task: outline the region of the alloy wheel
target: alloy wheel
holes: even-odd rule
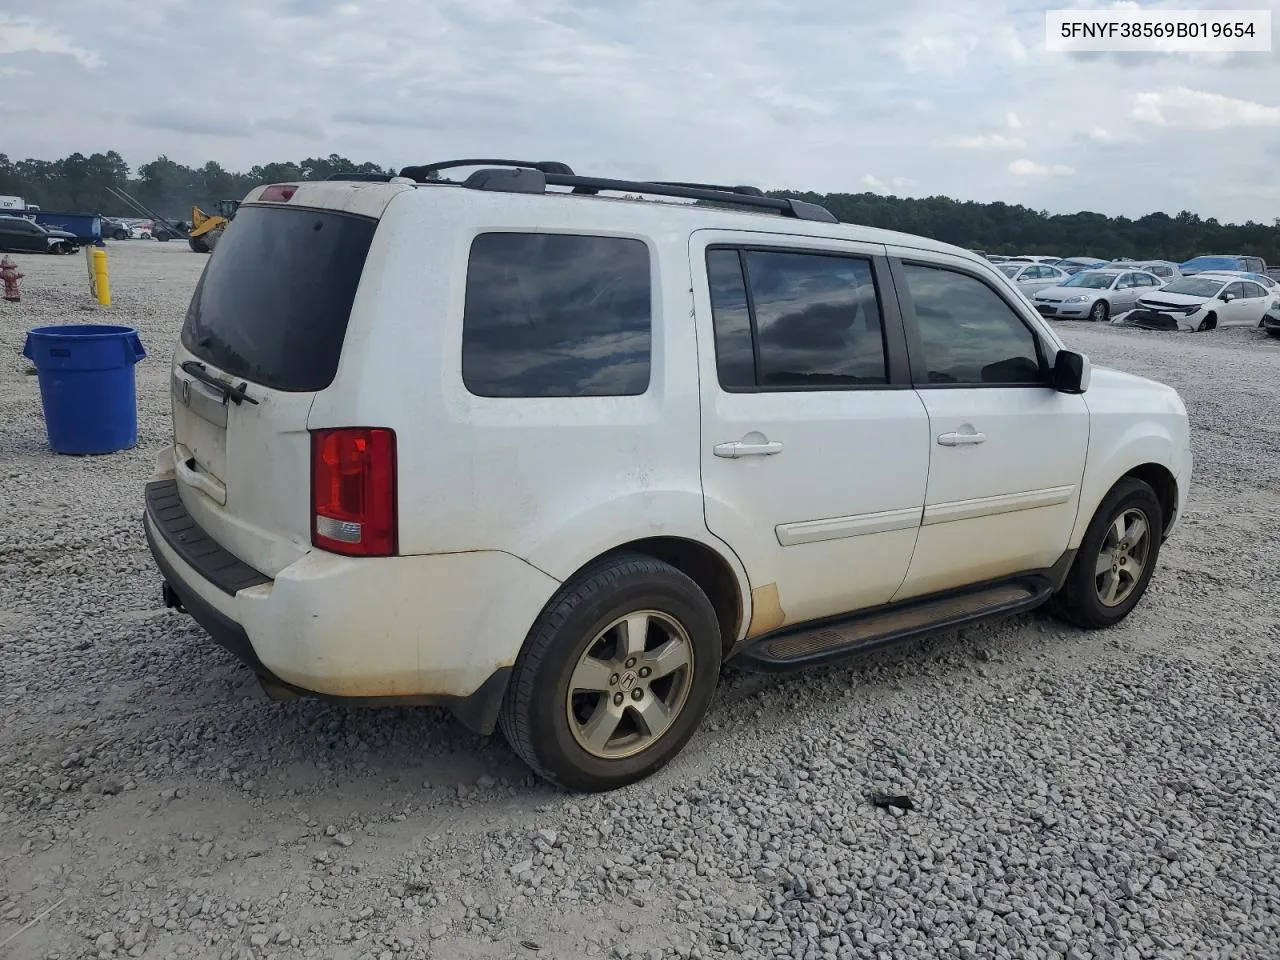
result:
[[[1150,524],[1146,514],[1138,508],[1129,508],[1120,513],[1109,526],[1097,558],[1095,568],[1095,585],[1099,602],[1108,607],[1118,606],[1130,597],[1136,588],[1146,567],[1151,545]]]
[[[687,701],[694,673],[693,645],[685,629],[672,617],[652,609],[627,614],[605,627],[588,643],[571,675],[566,698],[567,719],[572,736],[583,750],[600,759],[622,759],[642,752],[663,736],[676,720]]]

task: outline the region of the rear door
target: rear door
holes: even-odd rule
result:
[[[1066,549],[1075,520],[1089,437],[1089,413],[1083,396],[1058,393],[1049,384],[1048,352],[1033,322],[976,267],[945,255],[902,250],[893,268],[911,354],[912,378],[928,412],[931,456],[922,525],[907,577],[895,599],[904,599],[1052,566]]]
[[[348,322],[377,222],[376,218],[298,204],[266,203],[243,205],[208,262],[192,298],[172,365],[172,406],[177,477],[183,502],[196,521],[211,537],[244,562],[271,577],[310,548],[310,441],[306,420],[314,397],[334,380]]]
[[[690,252],[698,326],[702,437],[701,466],[707,526],[740,556],[752,583],[753,605],[750,633],[887,602],[900,585],[911,558],[923,506],[929,454],[928,421],[923,405],[910,387],[902,329],[882,246],[826,239],[699,230],[692,235]]]
[[[1242,289],[1238,303],[1231,305],[1237,308],[1239,312],[1238,317],[1240,323],[1255,326],[1259,325],[1263,316],[1269,308],[1274,297],[1269,290],[1262,285],[1253,281],[1243,281],[1240,285]]]

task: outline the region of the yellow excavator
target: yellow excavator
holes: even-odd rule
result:
[[[229,222],[234,218],[239,202],[232,200],[217,201],[217,214],[207,213],[193,205],[191,213],[191,228],[188,234],[189,247],[197,253],[211,253],[216,246]]]

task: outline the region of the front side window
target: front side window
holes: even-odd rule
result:
[[[707,255],[719,382],[726,389],[834,388],[887,384],[882,315],[869,259],[787,251],[711,249]]]
[[[1226,295],[1236,299],[1244,298],[1247,296],[1246,289],[1246,285],[1242,282],[1236,282],[1228,285],[1223,292]]]
[[[487,233],[474,239],[468,265],[462,339],[462,373],[465,386],[474,395],[490,397],[569,397],[642,395],[650,380],[652,305],[649,249],[643,241],[628,238],[536,233]]]
[[[977,278],[961,272],[933,266],[905,264],[903,270],[923,348],[926,384],[1029,385],[1046,383],[1034,333],[995,291]]]

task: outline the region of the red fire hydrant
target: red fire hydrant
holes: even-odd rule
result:
[[[0,277],[3,281],[4,291],[4,300],[12,302],[20,302],[20,293],[19,280],[25,275],[18,271],[17,264],[8,256],[4,256],[0,261]]]

